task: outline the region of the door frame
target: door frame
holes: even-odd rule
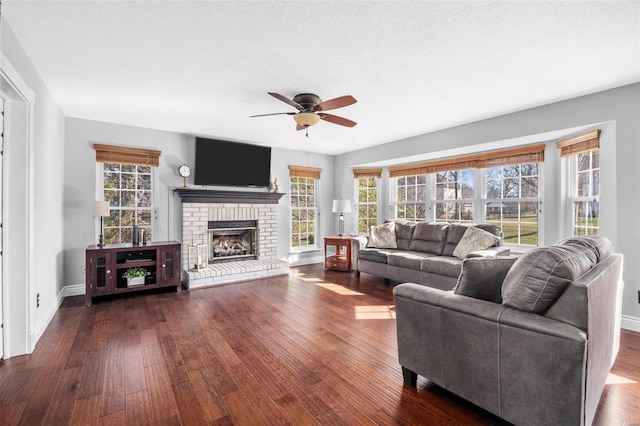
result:
[[[35,298],[31,296],[33,291],[34,221],[33,155],[34,133],[35,95],[6,57],[0,51],[0,90],[5,100],[5,128],[2,191],[3,201],[2,205],[4,225],[3,251],[2,286],[4,354],[0,356],[7,358],[33,352],[34,340],[32,335],[33,313]],[[5,283],[12,283],[11,287]]]

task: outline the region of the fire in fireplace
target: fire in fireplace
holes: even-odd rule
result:
[[[208,224],[208,233],[209,263],[253,259],[258,259],[257,246],[258,248],[257,240],[258,234],[256,221],[210,221]]]

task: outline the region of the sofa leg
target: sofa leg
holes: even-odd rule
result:
[[[356,270],[356,274],[355,275],[356,277],[360,277],[360,271],[358,270]]]
[[[417,383],[417,373],[414,372],[410,370],[403,366],[402,367],[402,371],[403,375],[404,383],[413,387],[416,387]]]

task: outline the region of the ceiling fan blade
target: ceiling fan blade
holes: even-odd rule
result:
[[[294,101],[284,96],[274,92],[268,92],[268,94],[292,106],[301,111],[305,109],[301,105]]]
[[[349,95],[336,98],[326,101],[320,103],[314,106],[314,111],[322,111],[335,109],[347,106],[356,103],[357,101],[355,98]]]
[[[283,112],[279,113],[273,113],[254,115],[250,116],[250,118],[267,116],[278,115],[295,115],[295,113],[293,112]]]
[[[330,114],[323,113],[319,113],[320,118],[326,121],[336,124],[348,127],[354,127],[357,123],[348,119],[338,116]]]

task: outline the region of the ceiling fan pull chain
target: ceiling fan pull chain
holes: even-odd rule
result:
[[[308,139],[308,132],[309,126],[306,126],[306,130],[305,128],[306,132],[306,136]]]

